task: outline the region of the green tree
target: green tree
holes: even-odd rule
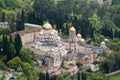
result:
[[[19,34],[17,32],[15,35],[15,45],[16,55],[18,56],[20,52],[22,45],[21,38]]]
[[[19,14],[17,15],[16,26],[16,31],[20,31],[23,30],[23,22],[22,22]]]
[[[5,13],[4,12],[2,13],[1,22],[5,22]]]
[[[7,70],[7,68],[6,64],[2,61],[0,59],[0,70]]]
[[[8,60],[9,60],[15,57],[16,55],[16,53],[14,45],[11,43],[9,43],[8,52],[7,56]]]
[[[0,0],[0,7],[5,8],[6,8],[6,5],[4,1],[2,0]]]
[[[20,57],[22,61],[27,62],[32,65],[33,65],[33,51],[32,51],[29,49],[25,48],[21,48],[19,56]]]
[[[28,63],[27,62],[23,62],[22,67],[23,72],[27,78],[27,80],[37,80],[39,76],[38,74],[39,72],[31,67],[34,67],[32,66]],[[33,77],[33,75],[34,75],[34,76]]]
[[[112,72],[120,69],[119,66],[120,68],[119,62],[120,64],[120,58],[119,60],[120,55],[119,52],[116,52],[112,51],[111,54],[107,55],[106,59],[102,62],[101,61],[100,67],[101,71],[102,69],[104,73],[111,73]]]
[[[77,80],[80,80],[80,72],[78,70],[77,76]]]
[[[106,79],[103,74],[104,73],[94,73],[92,74],[94,75],[90,76],[90,80],[106,80]]]
[[[81,76],[81,80],[84,80],[84,72],[82,70]]]
[[[25,16],[24,10],[22,8],[21,17],[21,30],[24,30],[24,28]]]
[[[93,15],[93,16],[89,18],[90,24],[91,24],[93,29],[97,31],[101,29],[101,27],[102,27],[100,18],[96,13],[94,14]]]
[[[106,19],[102,21],[103,28],[101,29],[101,33],[106,37],[114,38],[112,37],[114,37],[114,33],[115,29],[116,26],[112,20],[111,20]]]
[[[15,27],[16,25],[14,23],[15,19],[14,21],[14,16],[13,16],[9,23],[10,34],[11,33],[15,31]]]
[[[46,80],[50,80],[50,77],[48,72],[46,72]]]
[[[6,34],[3,34],[2,43],[2,51],[3,55],[7,55],[8,53],[8,46],[9,46],[8,42],[8,38]],[[8,60],[8,59],[7,58],[7,60]]]
[[[29,76],[32,72],[32,67],[29,63],[25,62],[26,63],[23,63],[22,67],[23,71],[25,74],[25,75]]]
[[[99,38],[100,42],[101,42],[105,40],[105,37],[102,35],[101,34]]]
[[[39,80],[45,80],[45,74],[43,73],[39,73]]]
[[[112,3],[114,4],[118,4],[119,6],[120,2],[119,0],[113,0]]]
[[[9,63],[7,63],[9,67],[15,69],[16,70],[20,67],[22,66],[22,62],[20,58],[18,57],[16,57],[11,60],[7,62]]]

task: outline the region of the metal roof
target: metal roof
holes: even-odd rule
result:
[[[42,28],[42,26],[40,25],[28,23],[24,23],[24,24],[27,28],[27,25],[29,27],[33,27]]]

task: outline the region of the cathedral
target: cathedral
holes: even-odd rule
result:
[[[37,49],[42,50],[47,52],[52,51],[57,51],[55,52],[60,53],[61,56],[65,55],[67,52],[67,51],[64,46],[62,41],[59,35],[58,36],[58,31],[56,31],[56,30],[52,28],[51,24],[47,23],[46,23],[42,26],[44,27],[40,30],[39,34],[35,35],[35,40],[34,38],[33,46]],[[64,53],[61,53],[62,52]]]

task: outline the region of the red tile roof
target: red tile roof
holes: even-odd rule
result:
[[[24,36],[22,35],[35,32],[39,32],[40,30],[40,28],[33,28],[35,29],[30,29],[19,31],[12,33],[13,38],[17,32],[18,33],[19,33],[20,36]]]

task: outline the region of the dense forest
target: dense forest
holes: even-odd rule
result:
[[[67,36],[69,27],[73,26],[76,28],[77,32],[77,33],[81,33],[84,38],[92,37],[93,38],[99,33],[105,36],[106,37],[111,38],[115,37],[116,38],[120,38],[120,4],[119,6],[120,2],[119,0],[113,0],[112,5],[105,3],[102,5],[98,4],[96,1],[86,0],[46,0],[0,0],[0,15],[1,21],[10,21],[8,22],[14,21],[18,21],[19,18],[22,18],[20,19],[24,24],[25,22],[30,23],[43,25],[44,21],[49,21],[53,26],[59,30],[61,29]],[[24,29],[25,28],[20,28],[20,30]]]

